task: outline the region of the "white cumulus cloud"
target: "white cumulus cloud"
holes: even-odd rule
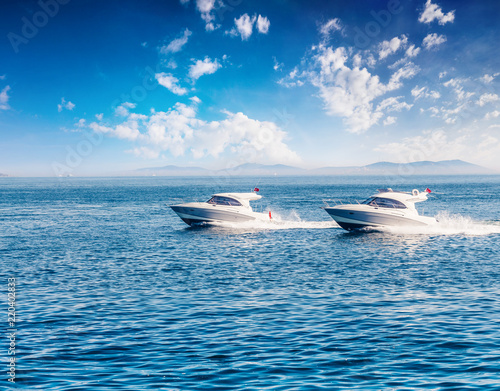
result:
[[[201,103],[201,99],[196,96],[192,96],[194,97],[188,98],[195,104],[199,104]]]
[[[285,143],[286,133],[282,130],[273,122],[253,120],[241,112],[237,113],[225,112],[227,119],[220,121],[213,121],[207,124],[202,131],[193,146],[192,152],[195,157],[199,157],[210,156],[217,157],[225,151],[229,151],[233,154],[247,156],[247,160],[252,161],[283,162],[296,163],[300,160],[297,154],[289,149]]]
[[[500,111],[496,110],[495,111],[488,113],[485,115],[485,119],[488,120],[495,118],[498,118],[500,115]]]
[[[243,40],[248,40],[249,38],[252,34],[253,30],[253,25],[256,19],[256,17],[255,16],[251,17],[247,14],[246,13],[241,16],[241,17],[237,19],[235,17],[234,21],[236,26],[236,28],[242,39]]]
[[[175,157],[190,154],[196,159],[208,157],[219,158],[223,156],[243,158],[250,162],[281,163],[295,163],[300,162],[299,156],[286,145],[285,141],[288,135],[273,122],[255,120],[240,112],[234,113],[225,111],[226,119],[208,122],[197,118],[197,104],[201,101],[197,100],[192,107],[178,102],[170,110],[157,112],[153,110],[148,116],[129,112],[119,123],[109,124],[102,120],[89,124],[89,128],[95,132],[135,142],[134,149],[127,151],[140,156],[154,158],[159,156],[161,152],[167,151]]]
[[[137,106],[135,105],[137,104],[129,102],[125,102],[123,103],[115,109],[115,115],[125,117],[129,115],[129,109],[133,109]],[[96,118],[98,118],[99,119],[100,118],[96,116]],[[101,114],[101,118],[102,120],[102,116]]]
[[[189,67],[189,77],[194,80],[196,80],[204,75],[211,74],[215,73],[218,69],[222,67],[216,58],[213,62],[210,58],[207,57],[203,60],[197,60],[194,64]]]
[[[414,64],[410,62],[395,71],[391,76],[387,84],[382,83],[378,75],[372,75],[367,69],[355,66],[349,67],[347,63],[349,57],[348,50],[342,47],[334,48],[320,45],[316,48],[317,53],[313,58],[311,69],[306,73],[309,83],[318,88],[319,96],[323,101],[325,109],[329,115],[342,117],[349,132],[360,133],[365,131],[377,123],[384,116],[383,111],[398,110],[412,106],[398,101],[386,101],[375,109],[374,101],[388,92],[400,88],[403,84],[403,80],[411,78],[419,72],[419,68]]]
[[[484,74],[480,79],[483,83],[488,84],[490,84],[496,77],[500,75],[500,73],[496,73],[492,75],[486,74]]]
[[[444,25],[445,23],[454,21],[454,10],[444,14],[441,8],[437,4],[432,4],[431,0],[426,0],[425,7],[423,11],[419,17],[419,22],[428,24],[435,20],[437,20],[440,25]]]
[[[384,119],[383,124],[385,126],[391,125],[395,123],[396,122],[396,118],[391,116],[388,116],[388,117]]]
[[[270,22],[268,18],[260,15],[258,15],[257,22],[257,29],[259,33],[266,34],[268,33],[270,25]]]
[[[494,102],[500,100],[500,97],[496,94],[488,93],[484,93],[486,94],[481,95],[477,103],[479,106],[483,106],[487,104],[487,103]]]
[[[404,35],[402,35],[401,38],[397,37],[395,37],[389,41],[383,41],[379,46],[379,59],[383,59],[392,54],[398,51],[398,50],[406,45],[408,41],[408,38]]]
[[[212,31],[216,29],[216,27],[213,23],[215,17],[213,13],[215,6],[215,0],[196,0],[196,8],[201,14],[202,19],[204,20],[206,24],[205,27],[206,31]]]
[[[177,95],[184,95],[187,93],[187,89],[183,88],[178,85],[178,79],[171,74],[169,73],[161,72],[163,73],[159,73],[155,74],[155,77],[159,84],[165,87],[173,93]]]
[[[261,15],[255,15],[251,17],[246,13],[237,18],[234,19],[235,27],[225,33],[233,37],[237,36],[241,36],[242,41],[248,40],[252,36],[254,24],[256,24],[257,31],[262,34],[267,34],[270,26],[270,22],[268,18]]]

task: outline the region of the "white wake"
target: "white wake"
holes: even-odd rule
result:
[[[234,229],[247,230],[275,230],[298,229],[321,229],[340,228],[336,222],[332,219],[324,221],[308,221],[304,220],[298,215],[296,211],[291,211],[288,215],[282,216],[276,212],[272,212],[272,219],[258,220],[234,223],[226,222],[212,223],[209,225]]]
[[[441,212],[436,217],[438,223],[433,225],[425,226],[404,226],[382,227],[374,229],[374,230],[398,234],[421,235],[465,235],[476,236],[496,234],[500,234],[500,221],[476,221],[469,217],[456,214],[452,215],[446,212]]]

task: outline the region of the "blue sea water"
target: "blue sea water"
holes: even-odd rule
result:
[[[1,389],[52,390],[369,390],[499,390],[500,384],[500,177],[435,177],[386,178],[382,177],[150,178],[70,178],[58,179],[0,178],[0,284],[6,309],[7,278],[16,278],[16,383],[8,383],[8,323],[4,310]],[[323,199],[364,199],[386,185],[401,190],[432,188],[430,200],[417,206],[427,215],[438,216],[439,226],[425,229],[397,229],[356,233],[342,231],[320,207]],[[218,191],[250,191],[256,184],[260,189],[262,211],[271,210],[276,222],[238,226],[189,228],[166,206],[180,201],[205,200]]]

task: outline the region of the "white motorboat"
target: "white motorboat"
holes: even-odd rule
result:
[[[394,191],[390,189],[379,189],[377,194],[372,195],[369,199],[361,203],[353,204],[342,204],[324,207],[325,211],[343,228],[349,231],[366,227],[395,226],[420,226],[431,225],[437,223],[436,218],[419,215],[414,203],[421,202],[427,200],[427,194],[431,192],[428,188],[423,193],[415,189],[410,193]]]
[[[193,202],[170,206],[184,222],[190,225],[204,223],[219,223],[223,222],[236,223],[256,220],[267,221],[271,220],[271,211],[269,214],[254,212],[250,205],[250,201],[258,200],[263,198],[255,192],[259,190],[256,188],[254,192],[246,193],[222,193],[214,194],[207,202]]]

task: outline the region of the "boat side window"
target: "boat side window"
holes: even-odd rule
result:
[[[371,205],[372,201],[376,200],[375,199],[374,197],[371,197],[361,203],[362,204],[367,205]]]
[[[226,199],[229,204],[229,205],[234,206],[242,206],[242,204],[238,201],[234,199],[230,198],[226,198]]]
[[[238,201],[234,199],[228,197],[214,196],[206,203],[218,205],[235,206],[242,206],[242,204]]]
[[[372,199],[374,200],[369,203],[370,206],[385,208],[387,208],[406,209],[407,207],[401,202],[393,199],[377,197],[377,198]]]

